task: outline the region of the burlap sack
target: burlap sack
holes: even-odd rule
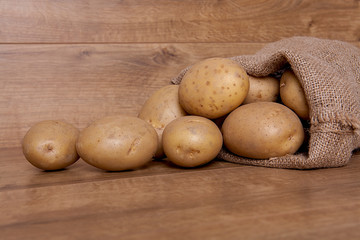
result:
[[[310,109],[310,138],[307,151],[286,156],[260,160],[248,159],[234,155],[223,148],[218,157],[227,161],[244,164],[271,167],[284,168],[307,169],[333,167],[339,167],[347,164],[354,150],[360,147],[360,49],[345,42],[307,37],[292,37],[268,44],[254,55],[237,56],[232,58],[245,68],[248,74],[255,76],[266,76],[280,72],[289,64],[300,81],[305,93]],[[171,81],[175,84],[180,84],[182,77],[191,66],[182,71],[177,77]]]

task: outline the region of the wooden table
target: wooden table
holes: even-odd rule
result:
[[[207,57],[225,57],[254,53],[270,42],[293,36],[309,36],[346,41],[360,47],[360,1],[320,0],[286,1],[206,0],[194,1],[152,0],[110,1],[91,0],[65,1],[34,0],[22,1],[4,0],[0,2],[0,239],[272,239],[360,239],[360,153],[355,153],[347,166],[340,168],[302,171],[245,166],[216,160],[202,168],[186,169],[178,168],[165,161],[154,161],[140,170],[121,172],[105,172],[88,165],[81,160],[63,171],[45,172],[32,167],[22,155],[20,144],[25,132],[36,122],[47,119],[63,119],[82,129],[94,120],[107,115],[122,114],[136,116],[143,103],[157,89],[168,84],[184,67]]]
[[[0,227],[1,239],[275,239],[358,239],[360,223],[360,154],[355,155],[349,164],[342,168],[301,171],[246,166],[219,161],[215,161],[201,168],[195,169],[180,169],[164,161],[155,161],[140,170],[123,172],[104,172],[79,161],[66,170],[54,172],[44,172],[36,169],[26,162],[19,148],[1,150],[0,175]]]

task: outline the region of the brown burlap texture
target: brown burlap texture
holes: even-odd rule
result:
[[[248,74],[259,77],[266,76],[280,72],[289,64],[298,78],[302,85],[310,108],[310,135],[308,151],[285,156],[261,160],[248,159],[234,155],[223,148],[217,158],[228,161],[242,164],[282,168],[307,169],[333,167],[339,167],[347,164],[354,150],[360,147],[360,49],[350,44],[339,41],[306,37],[292,37],[268,44],[254,55],[246,55],[233,57],[234,60],[244,67]],[[175,84],[180,84],[182,77],[191,66],[182,71],[177,77],[171,81]]]

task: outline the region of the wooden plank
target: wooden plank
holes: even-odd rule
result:
[[[195,62],[208,57],[220,56],[225,57],[244,54],[252,54],[261,48],[265,44],[237,43],[205,43],[200,44],[32,44],[0,45],[0,147],[18,147],[26,131],[36,122],[48,119],[63,119],[81,129],[94,120],[107,115],[116,114],[123,114],[136,116],[142,105],[151,94],[161,87],[169,84],[170,79],[178,74],[181,69]],[[359,42],[354,45],[360,46]]]
[[[183,170],[166,174],[139,175],[135,177],[121,177],[122,173],[115,173],[117,177],[98,179],[91,181],[79,181],[76,172],[66,171],[59,173],[68,175],[75,181],[64,184],[47,184],[25,188],[4,189],[0,193],[0,229],[2,239],[100,239],[236,239],[240,237],[246,239],[358,239],[360,223],[360,178],[358,173],[360,169],[360,155],[356,154],[347,166],[340,168],[302,171],[243,166],[235,164],[231,167],[192,171]],[[59,172],[50,172],[41,174],[28,174],[28,185],[42,179],[46,182]],[[0,177],[0,186],[8,180]],[[166,173],[168,166],[164,164],[162,167]],[[90,169],[80,169],[85,172]],[[50,175],[44,179],[44,174]]]
[[[290,1],[271,0],[267,1],[233,0],[202,0],[198,1],[188,0],[183,1],[161,0],[156,1],[140,0],[128,0],[120,1],[116,0],[100,1],[94,0],[64,1],[34,0],[23,1],[15,0],[1,0],[0,5],[0,43],[95,43],[160,42],[164,43],[171,42],[269,42],[296,35],[335,39],[347,41],[360,41],[360,5],[358,1],[322,0],[318,1],[306,0],[298,1],[294,0]]]
[[[38,44],[28,44],[0,45],[0,147],[18,147],[26,131],[36,122],[48,119],[63,119],[81,129],[94,120],[106,115],[117,114],[123,114],[136,116],[142,105],[153,92],[163,86],[169,84],[170,79],[178,74],[181,69],[201,59],[218,56],[225,57],[244,54],[252,54],[261,48],[265,44],[228,43],[210,43],[206,44]],[[360,48],[360,43],[355,44]]]
[[[2,148],[19,146],[22,138],[31,125],[39,121],[49,119],[63,119],[80,128],[84,127],[94,120],[106,115],[119,114],[136,115],[145,101],[151,93],[163,86],[170,84],[170,80],[188,65],[207,57],[224,56],[231,56],[243,54],[251,54],[261,48],[264,44],[230,44],[220,43],[218,44],[70,44],[0,45],[0,144]]]

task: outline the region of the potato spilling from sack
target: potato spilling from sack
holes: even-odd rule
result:
[[[288,70],[283,73],[283,74],[280,80],[280,93],[281,99],[284,105],[285,105],[294,111],[295,111],[298,116],[303,119],[309,119],[309,108],[305,95],[304,91],[298,79],[292,70]]]
[[[240,156],[257,159],[265,159],[273,157],[277,157],[295,153],[299,149],[303,142],[304,138],[304,130],[301,122],[297,115],[291,110],[282,104],[270,102],[257,102],[243,105],[232,112],[225,120],[222,126],[222,131],[224,139],[224,144],[231,152]]]
[[[211,119],[215,119],[227,114],[239,106],[244,100],[247,95],[249,88],[249,81],[248,76],[244,69],[237,63],[227,58],[210,58],[199,62],[192,66],[183,78],[179,88],[179,100],[181,105],[189,114],[202,116]]]
[[[100,119],[91,124],[80,133],[76,146],[78,152],[82,159],[89,164],[101,169],[111,171],[118,171],[135,169],[143,166],[151,160],[157,150],[158,144],[158,137],[156,132],[152,126],[143,120],[139,118],[128,116],[123,116],[111,116]]]
[[[208,163],[216,157],[222,147],[223,141],[221,133],[215,123],[208,119],[198,116],[185,116],[172,121],[165,129],[163,135],[163,145],[165,153],[169,160],[175,164],[184,167],[196,167]]]
[[[279,84],[280,86],[279,80],[273,77],[257,77],[249,76],[249,80],[250,86],[249,91],[243,103],[244,104],[246,104],[256,102],[276,102],[278,98],[279,94]]]
[[[155,157],[158,158],[164,157],[164,153],[162,143],[162,135],[165,128],[169,123],[175,119],[187,114],[184,110],[179,103],[178,91],[179,87],[178,85],[169,85],[161,88],[150,96],[143,106],[138,116],[140,118],[151,124],[155,129],[158,135],[159,139],[158,149],[155,154]]]
[[[22,147],[25,158],[33,165],[38,168],[45,170],[59,170],[68,167],[79,159],[75,145],[79,134],[79,130],[67,122],[52,120],[46,120],[37,123],[32,126],[25,135],[22,142]]]

